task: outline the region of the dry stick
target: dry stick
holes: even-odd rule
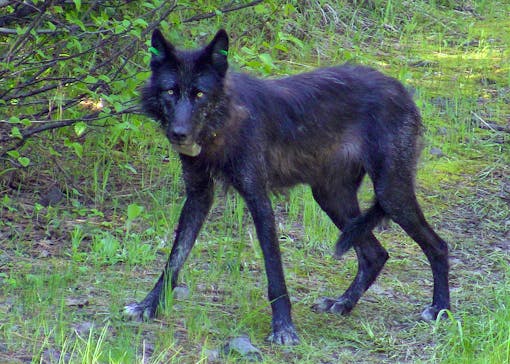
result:
[[[64,29],[54,29],[56,30],[48,29],[36,29],[35,32],[41,34],[55,34],[64,33],[68,31]],[[7,28],[3,27],[0,27],[0,33],[3,34],[9,34],[16,35],[18,34],[16,29]]]
[[[487,123],[484,119],[474,112],[472,112],[473,115],[489,129],[493,131],[497,131],[494,129],[493,129],[491,125]]]
[[[509,133],[510,133],[510,127],[507,127],[499,125],[494,123],[490,123],[486,121],[480,116],[477,113],[473,112],[471,113],[482,123],[479,128],[486,129],[496,132],[497,131],[499,131]]]
[[[47,121],[39,120],[31,121],[31,123],[38,123],[43,125],[25,130],[21,132],[23,139],[29,138],[35,134],[39,133],[43,131],[50,130],[63,127],[68,126],[81,121],[85,122],[89,122],[101,120],[115,116],[126,114],[138,113],[139,109],[137,106],[132,106],[120,111],[111,113],[107,115],[102,116],[98,116],[100,112],[95,112],[78,119],[68,119],[52,122],[54,121]],[[1,122],[7,122],[2,120]]]

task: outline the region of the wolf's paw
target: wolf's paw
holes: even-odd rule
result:
[[[266,340],[275,344],[282,345],[297,345],[300,341],[296,331],[293,324],[273,324],[273,329],[272,333],[268,336]]]
[[[445,309],[443,308],[439,308],[433,305],[426,307],[424,311],[421,314],[421,318],[426,321],[433,321],[437,319],[439,315],[441,319],[445,319],[449,316],[448,315],[446,311],[442,311]]]
[[[125,316],[136,321],[147,321],[155,317],[155,311],[150,305],[146,305],[142,303],[136,303],[136,302],[125,306],[123,312]]]
[[[341,315],[345,315],[349,313],[352,309],[354,305],[349,299],[344,298],[340,297],[339,299],[330,298],[326,297],[321,297],[313,304],[311,308],[314,312],[321,313],[328,312],[337,314]]]

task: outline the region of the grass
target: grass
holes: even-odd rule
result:
[[[109,363],[208,363],[209,350],[219,350],[229,338],[246,333],[263,354],[264,363],[397,362],[410,363],[510,363],[509,270],[510,209],[508,205],[510,165],[509,134],[485,128],[486,124],[506,126],[510,114],[509,5],[503,1],[437,2],[372,1],[364,2],[268,2],[244,13],[233,14],[168,31],[181,44],[192,47],[194,39],[208,37],[221,25],[233,34],[231,57],[237,68],[264,75],[282,75],[345,61],[366,63],[396,77],[413,89],[427,126],[426,144],[418,176],[418,194],[426,215],[439,233],[450,243],[453,317],[433,325],[418,321],[419,313],[431,297],[431,276],[429,266],[420,250],[395,224],[377,234],[392,256],[381,276],[349,317],[312,314],[309,308],[318,296],[341,294],[355,275],[356,261],[352,253],[339,262],[330,257],[338,232],[302,186],[285,196],[273,197],[286,273],[293,304],[293,314],[303,344],[290,348],[273,347],[264,341],[271,324],[262,259],[251,220],[240,197],[231,192],[218,191],[214,209],[182,273],[181,280],[191,291],[185,300],[172,300],[160,318],[150,323],[125,322],[119,313],[124,304],[143,297],[156,281],[171,246],[183,196],[179,162],[154,124],[128,115],[121,126],[107,132],[100,128],[84,140],[83,157],[48,151],[48,143],[59,140],[58,133],[28,146],[24,153],[41,168],[21,170],[9,184],[3,184],[0,200],[0,362]],[[45,208],[36,201],[57,180],[66,195],[63,204]],[[371,198],[370,183],[365,183],[359,196],[365,207]],[[229,364],[244,360],[233,355],[219,359]],[[430,155],[431,148],[439,148],[443,156]]]

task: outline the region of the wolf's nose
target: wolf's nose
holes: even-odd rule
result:
[[[181,127],[176,127],[171,130],[170,129],[169,137],[171,141],[176,142],[181,142],[185,141],[188,137],[189,133],[185,128]]]

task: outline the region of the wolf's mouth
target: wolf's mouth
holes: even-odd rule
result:
[[[195,142],[188,144],[183,144],[171,143],[173,149],[177,152],[188,156],[195,157],[201,152],[201,146],[199,145]]]

